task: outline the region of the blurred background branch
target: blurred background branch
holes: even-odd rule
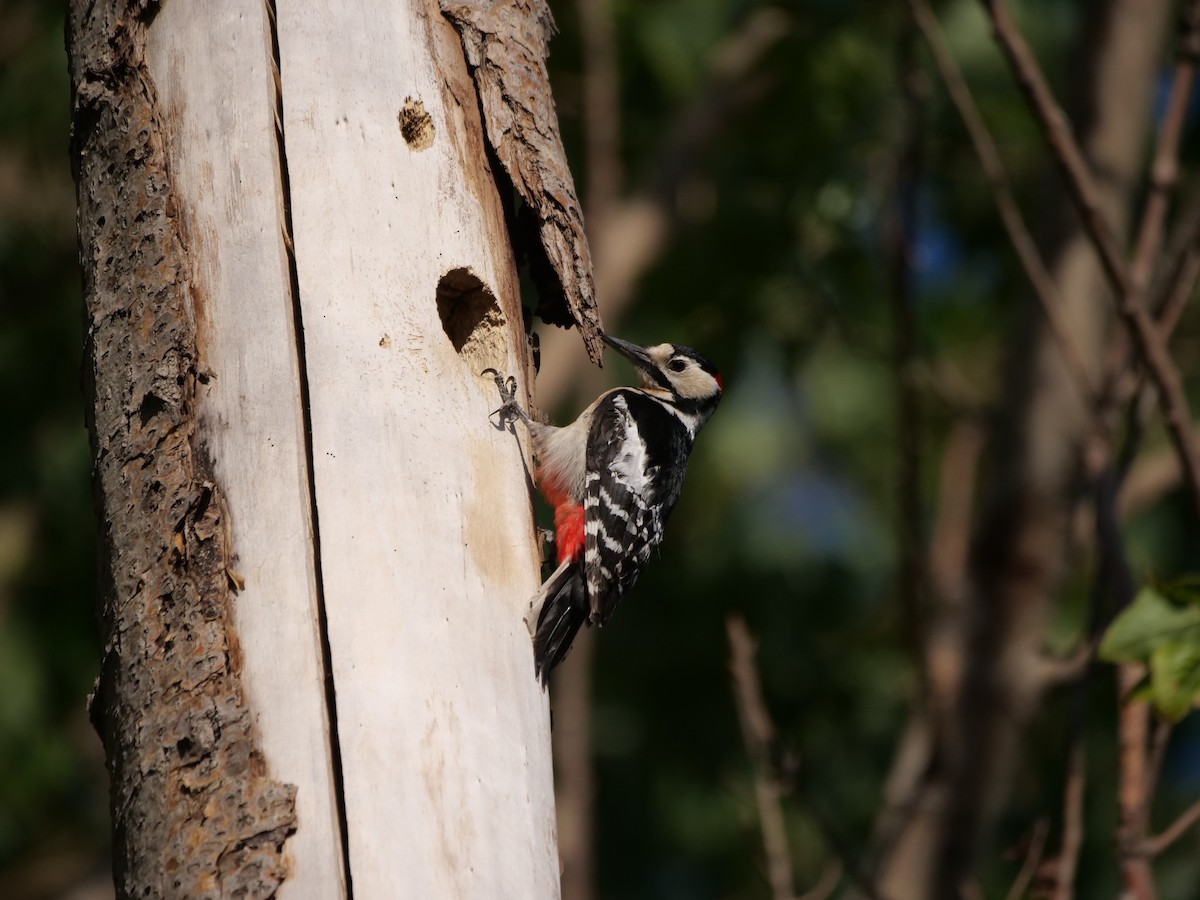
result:
[[[730,667],[742,736],[752,767],[759,824],[763,842],[772,900],[794,900],[794,879],[789,842],[785,827],[781,801],[785,793],[776,776],[773,755],[776,751],[774,727],[764,703],[755,666],[755,646],[743,619],[737,616],[729,616],[725,623],[731,652]]]

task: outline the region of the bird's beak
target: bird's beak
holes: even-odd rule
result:
[[[602,334],[603,340],[632,362],[638,371],[644,387],[667,387],[665,380],[659,371],[658,367],[645,348],[606,334]]]
[[[637,345],[606,334],[601,333],[603,340],[632,362],[637,368],[653,371],[655,366],[645,349]]]

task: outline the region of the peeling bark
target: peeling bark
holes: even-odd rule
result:
[[[545,0],[509,0],[499,3],[482,0],[440,0],[441,11],[456,25],[474,79],[491,148],[501,162],[517,192],[535,215],[541,246],[561,288],[563,303],[551,303],[544,296],[538,315],[553,325],[577,324],[591,359],[599,364],[602,356],[601,326],[597,310],[591,260],[582,213],[562,143],[545,61],[548,55],[548,42],[556,27]]]
[[[285,841],[296,828],[294,787],[268,779],[240,679],[238,643],[230,622],[238,577],[230,569],[229,517],[205,450],[196,444],[195,383],[207,377],[198,365],[195,319],[203,290],[193,277],[166,160],[155,92],[144,68],[145,29],[159,8],[152,2],[72,0],[67,30],[74,98],[72,150],[79,202],[78,228],[87,312],[86,375],[96,497],[102,532],[102,627],[106,641],[101,673],[91,703],[92,717],[104,743],[111,782],[116,889],[119,897],[272,897],[286,876]]]

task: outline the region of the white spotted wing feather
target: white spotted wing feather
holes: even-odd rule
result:
[[[585,570],[591,622],[602,624],[614,610],[622,596],[632,587],[654,548],[661,542],[663,531],[662,510],[652,509],[657,471],[651,464],[644,444],[624,397],[616,392],[598,409],[590,430],[585,495]]]

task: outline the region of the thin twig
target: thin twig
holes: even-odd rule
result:
[[[807,891],[795,900],[826,900],[838,886],[841,880],[844,868],[839,860],[832,859],[827,861],[822,865],[822,870],[817,882]]]
[[[910,12],[930,48],[933,61],[968,132],[1004,228],[1032,287],[1051,334],[1086,401],[1093,402],[1099,397],[1099,390],[1061,314],[1062,302],[1053,278],[1045,264],[1020,211],[998,148],[977,107],[960,69],[926,0],[907,0]]]
[[[1200,41],[1200,0],[1192,0],[1182,16],[1176,63],[1167,109],[1160,128],[1151,170],[1151,183],[1136,241],[1130,272],[1133,287],[1157,322],[1162,339],[1165,345],[1200,275],[1200,197],[1194,198],[1180,217],[1159,267],[1152,294],[1151,284],[1155,261],[1159,255],[1169,202],[1178,178],[1178,151],[1196,74],[1196,56]],[[1129,369],[1130,338],[1123,329],[1115,333],[1111,340],[1104,369],[1105,396],[1110,406],[1121,404],[1136,391],[1144,378]]]
[[[1144,666],[1126,663],[1119,666],[1117,672],[1118,694],[1118,862],[1127,895],[1134,900],[1154,900],[1156,893],[1150,861],[1142,849],[1145,842],[1150,796],[1147,792],[1147,757],[1149,726],[1149,704],[1144,700],[1134,698],[1134,691],[1144,675]],[[1123,541],[1116,515],[1116,494],[1118,479],[1124,470],[1125,454],[1139,439],[1134,427],[1126,435],[1127,445],[1117,459],[1111,459],[1111,453],[1088,455],[1092,460],[1102,455],[1108,457],[1102,470],[1094,473],[1097,540],[1100,550],[1100,559],[1094,586],[1091,629],[1094,636],[1102,628],[1099,612],[1104,594],[1112,598],[1112,611],[1118,613],[1129,606],[1134,599],[1135,581],[1127,560]]]
[[[1180,265],[1178,273],[1163,303],[1158,316],[1158,325],[1162,334],[1167,338],[1173,333],[1187,303],[1195,290],[1197,282],[1200,278],[1200,247],[1190,247]]]
[[[1079,211],[1083,226],[1097,250],[1106,276],[1118,294],[1123,296],[1129,293],[1130,282],[1118,241],[1101,208],[1100,193],[1081,149],[1072,132],[1068,118],[1055,99],[1046,82],[1040,67],[1011,16],[1004,0],[981,0],[990,18],[995,39],[1006,57],[1053,154],[1063,172],[1068,190]]]
[[[1200,512],[1200,457],[1190,439],[1190,412],[1179,371],[1166,348],[1162,335],[1145,307],[1143,293],[1138,291],[1125,264],[1117,239],[1100,206],[1100,194],[1082,152],[1071,131],[1067,118],[1052,95],[1039,66],[1002,0],[981,0],[991,19],[994,34],[1029,102],[1046,141],[1061,169],[1084,228],[1097,252],[1104,272],[1117,298],[1117,312],[1129,331],[1139,356],[1159,390],[1159,399],[1167,427],[1180,458],[1196,508]]]
[[[1145,851],[1148,798],[1146,794],[1146,758],[1149,718],[1149,706],[1146,701],[1136,699],[1132,694],[1144,676],[1144,667],[1136,664],[1124,664],[1118,667],[1119,713],[1118,731],[1119,755],[1118,803],[1120,824],[1118,838],[1119,863],[1125,888],[1133,900],[1154,900],[1156,893],[1149,857]]]
[[[733,615],[726,618],[726,628],[731,651],[730,667],[737,699],[737,708],[744,742],[753,767],[756,799],[767,864],[768,878],[774,900],[788,900],[794,896],[794,882],[791,857],[784,822],[781,801],[783,793],[772,762],[772,750],[775,738],[773,724],[765,706],[755,664],[756,646],[743,619],[739,616]]]
[[[1151,275],[1161,247],[1165,219],[1177,179],[1179,146],[1195,82],[1197,53],[1200,49],[1200,0],[1191,0],[1180,19],[1180,35],[1177,47],[1177,60],[1166,110],[1160,127],[1151,172],[1150,193],[1145,205],[1130,269],[1131,284],[1141,303],[1156,319],[1160,336],[1165,346],[1200,274],[1200,199],[1193,198],[1180,217],[1162,260],[1152,294]],[[1129,367],[1130,338],[1126,330],[1115,332],[1110,342],[1104,369],[1104,394],[1107,406],[1101,413],[1102,418],[1137,393],[1148,396],[1144,375]],[[1152,411],[1135,401],[1144,421]]]
[[[1165,829],[1158,835],[1148,840],[1146,844],[1146,853],[1152,857],[1160,855],[1200,820],[1200,800],[1197,800],[1182,813]]]
[[[740,614],[727,616],[726,625],[731,651],[730,667],[743,737],[755,770],[755,782],[763,833],[774,896],[791,899],[791,863],[784,832],[780,800],[787,793],[800,790],[795,755],[779,753],[775,747],[775,729],[764,701],[755,661],[756,644]],[[810,801],[808,812],[816,823],[826,845],[835,857],[839,867],[866,900],[884,900],[865,871],[855,864],[851,849]]]
[[[1147,783],[1146,792],[1148,797],[1153,798],[1156,793],[1163,762],[1173,728],[1173,724],[1165,718],[1158,718],[1155,723],[1152,738],[1146,778]]]
[[[1025,894],[1042,859],[1049,831],[1049,823],[1047,819],[1041,818],[1035,823],[1026,854],[1022,866],[1017,875],[1006,896],[1006,900],[1020,900]]]
[[[1188,202],[1176,219],[1171,235],[1158,266],[1148,297],[1148,308],[1155,317],[1164,341],[1168,341],[1180,316],[1200,277],[1200,190],[1193,190]],[[1144,379],[1129,369],[1130,339],[1127,330],[1119,329],[1110,338],[1103,368],[1107,402],[1114,406],[1134,394]]]
[[[1136,291],[1145,292],[1148,287],[1153,266],[1161,244],[1166,216],[1178,177],[1178,152],[1195,79],[1197,54],[1200,50],[1200,0],[1191,0],[1183,14],[1181,32],[1169,101],[1161,124],[1150,175],[1150,190],[1145,206],[1130,267],[1130,277]]]
[[[1055,862],[1055,884],[1053,900],[1072,900],[1078,861],[1084,838],[1084,799],[1086,783],[1086,752],[1082,732],[1073,735],[1068,761],[1068,768],[1063,801],[1063,822],[1060,852]]]
[[[1200,274],[1200,187],[1193,187],[1174,224],[1155,278],[1152,297],[1149,307],[1155,315],[1165,340],[1169,339],[1187,301],[1194,290],[1197,278]],[[1118,360],[1119,365],[1124,366],[1123,360]]]

